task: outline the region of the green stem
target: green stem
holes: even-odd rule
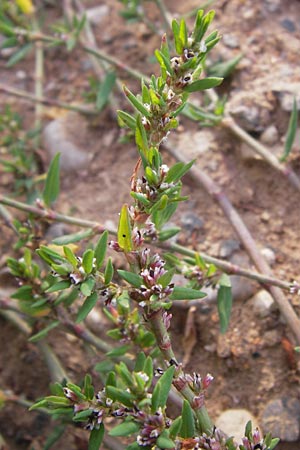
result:
[[[155,336],[157,344],[161,352],[164,359],[167,363],[176,363],[176,357],[172,347],[171,339],[163,319],[163,310],[148,313],[146,306],[145,309],[145,315],[151,327],[152,331]],[[199,426],[199,431],[208,435],[212,435],[214,426],[204,405],[199,408],[194,409],[196,417],[197,417]],[[175,386],[178,392],[191,404],[192,408],[194,404],[195,394],[186,382],[182,389],[178,389],[175,382]],[[184,377],[184,372],[179,364],[176,374],[176,378]]]
[[[35,95],[38,100],[42,98],[43,96],[43,89],[44,67],[44,60],[43,41],[36,41],[35,44]],[[36,131],[41,129],[43,109],[42,103],[39,101],[37,101],[35,105],[35,127]],[[36,150],[40,147],[40,133],[36,133],[34,140],[34,145]],[[33,19],[33,29],[37,32],[39,32],[39,26],[38,21],[35,16]]]
[[[165,30],[166,31],[173,29],[171,27],[171,25],[170,14],[167,9],[163,0],[155,0],[155,2],[160,12],[164,22]]]

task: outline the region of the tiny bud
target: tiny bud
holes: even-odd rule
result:
[[[202,386],[203,384],[203,389],[207,389],[214,379],[214,377],[210,374],[209,373],[204,377],[203,381]]]

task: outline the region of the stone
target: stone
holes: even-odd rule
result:
[[[109,12],[109,8],[107,5],[103,4],[95,7],[90,8],[86,10],[86,14],[88,21],[94,25],[99,25],[108,14]]]
[[[281,108],[285,111],[290,113],[293,109],[294,97],[296,100],[298,112],[300,109],[300,82],[278,82],[273,86],[272,90],[279,100]]]
[[[245,431],[245,427],[248,421],[252,421],[252,429],[255,429],[257,426],[257,419],[253,416],[251,412],[245,409],[228,409],[220,414],[216,421],[216,427],[221,429],[224,432],[230,437],[234,437],[234,439],[237,443],[241,444],[242,439],[244,436]]]
[[[231,34],[227,34],[225,33],[222,38],[222,41],[224,45],[230,48],[239,48],[239,41],[237,37]]]
[[[279,138],[279,134],[277,129],[275,125],[270,125],[264,130],[260,138],[260,139],[263,144],[272,145],[278,142]]]
[[[296,31],[296,27],[294,22],[290,19],[286,18],[282,20],[281,19],[280,24],[281,24],[283,28],[292,33]]]
[[[236,240],[232,239],[227,239],[229,240],[225,240],[220,244],[219,255],[222,258],[230,258],[231,255],[235,252],[240,249],[240,242]]]
[[[206,129],[208,130],[203,130],[192,133],[171,133],[168,139],[165,144],[166,147],[182,149],[187,159],[193,159],[198,157],[217,148],[214,131]]]
[[[184,214],[183,214],[181,218],[181,224],[183,229],[191,233],[195,231],[199,231],[199,230],[203,229],[204,223],[203,219],[199,217],[195,214],[192,212],[188,212]]]
[[[258,315],[259,317],[264,318],[266,317],[274,310],[275,306],[274,300],[269,292],[265,290],[261,290],[255,294],[250,300],[249,298],[249,303],[251,303],[253,307],[254,313]]]
[[[63,117],[54,120],[47,124],[44,129],[42,134],[43,144],[51,160],[57,152],[61,154],[60,161],[60,166],[62,171],[76,171],[87,167],[92,156],[76,142],[83,140],[77,135],[84,132],[85,123],[83,118],[75,113],[70,113]]]
[[[271,266],[273,266],[276,261],[276,256],[274,252],[271,248],[267,247],[266,247],[262,249],[261,248],[260,252],[269,264]]]
[[[279,437],[282,441],[289,442],[293,442],[298,440],[300,433],[300,403],[298,399],[285,396],[284,397],[269,401],[263,410],[261,416],[261,425],[264,433],[270,432],[275,437]]]

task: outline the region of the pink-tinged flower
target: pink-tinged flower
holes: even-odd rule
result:
[[[118,243],[118,242],[111,240],[113,241],[110,241],[108,245],[109,245],[110,248],[117,252],[123,252],[123,250]]]
[[[163,322],[165,326],[166,330],[168,330],[170,326],[172,317],[172,316],[171,312],[169,315],[166,311],[163,314],[162,319],[163,317]]]
[[[203,389],[207,389],[210,385],[214,379],[214,377],[210,374],[208,373],[204,378],[202,384]]]
[[[196,396],[194,397],[192,401],[192,405],[193,409],[199,409],[203,407],[205,401],[204,394],[203,392]]]

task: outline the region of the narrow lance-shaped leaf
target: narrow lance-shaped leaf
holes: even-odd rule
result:
[[[202,298],[206,296],[206,293],[200,291],[195,289],[178,286],[175,286],[173,291],[171,295],[169,296],[170,300],[187,300],[198,299]]]
[[[52,160],[46,178],[45,185],[43,193],[43,199],[46,206],[50,207],[52,203],[54,203],[58,196],[60,188],[59,179],[59,163],[60,155],[61,154],[57,153]]]
[[[132,245],[131,226],[128,208],[127,204],[124,204],[121,210],[120,214],[120,218],[118,228],[118,243],[121,248],[126,252],[127,252],[131,251],[133,247]]]
[[[87,297],[85,301],[79,310],[78,313],[76,321],[76,323],[78,323],[85,319],[86,317],[93,308],[95,305],[97,301],[97,293],[95,292],[88,297]]]
[[[166,404],[171,387],[175,370],[175,366],[170,366],[161,377],[157,383],[153,391],[152,400],[152,411],[156,411],[159,407],[163,408]]]
[[[95,233],[92,229],[88,229],[82,231],[62,236],[59,237],[52,240],[52,243],[56,245],[66,245],[72,243],[78,242],[91,236]]]
[[[188,402],[185,398],[183,402],[182,415],[182,419],[181,428],[179,434],[181,437],[187,439],[195,436],[195,423],[192,409],[189,402]]]
[[[110,430],[109,434],[110,436],[119,437],[128,436],[132,434],[137,432],[140,428],[141,425],[132,421],[125,421],[122,423],[117,425],[112,429]]]
[[[116,75],[114,71],[107,73],[102,83],[101,84],[97,94],[96,105],[97,110],[100,111],[104,108],[107,103],[110,94],[114,86],[116,79]]]
[[[95,250],[96,267],[98,270],[101,266],[104,260],[106,253],[107,247],[108,233],[106,229],[100,237],[96,245]]]
[[[87,249],[84,253],[82,259],[82,265],[86,274],[90,274],[91,273],[93,269],[94,251],[91,249]]]
[[[231,284],[230,279],[227,274],[223,274],[220,279],[219,284],[220,285],[218,291],[217,298],[218,310],[220,322],[220,330],[223,335],[227,330],[229,323],[232,305],[232,301]]]
[[[217,86],[221,84],[223,80],[223,78],[215,77],[208,77],[203,79],[195,81],[185,87],[184,86],[184,91],[189,93],[194,92],[200,91],[212,88]]]
[[[104,281],[107,286],[111,281],[113,277],[114,272],[113,263],[112,265],[112,260],[110,257],[107,262],[107,263],[104,275]]]
[[[99,450],[101,446],[103,440],[104,434],[104,426],[102,423],[99,428],[99,429],[94,428],[91,432],[88,445],[88,450]]]
[[[31,342],[36,342],[46,337],[49,331],[58,326],[60,322],[59,321],[55,321],[49,324],[49,325],[39,332],[32,336],[28,339]]]
[[[280,158],[280,161],[283,162],[287,159],[291,151],[295,138],[297,129],[298,119],[298,110],[296,98],[294,98],[293,105],[293,109],[290,118],[287,133],[285,142],[285,146],[283,154]]]
[[[150,117],[151,113],[150,112],[138,98],[125,86],[124,85],[123,89],[126,96],[132,105],[143,115],[147,117]]]
[[[123,270],[117,270],[119,276],[130,284],[135,287],[140,287],[143,283],[143,279],[140,275],[130,272]]]

